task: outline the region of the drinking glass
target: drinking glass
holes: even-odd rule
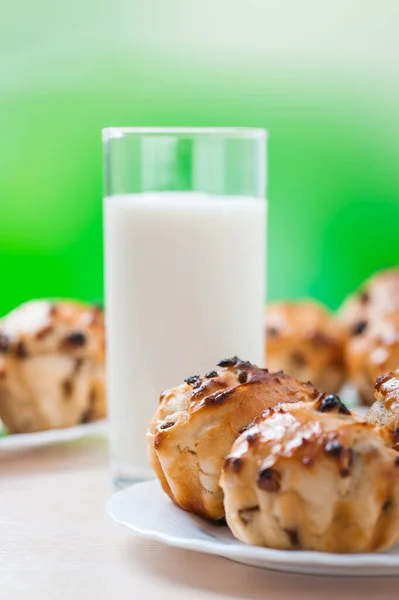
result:
[[[264,345],[263,319],[266,273],[266,131],[259,129],[233,128],[162,128],[108,128],[103,131],[105,182],[104,207],[106,325],[107,343],[107,384],[112,480],[119,487],[151,476],[146,449],[146,430],[163,390],[180,384],[186,378],[213,370],[220,359],[235,355],[259,365],[263,365]]]

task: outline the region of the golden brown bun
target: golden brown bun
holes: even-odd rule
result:
[[[374,398],[374,388],[376,380],[380,375],[397,368],[399,364],[399,312],[374,320],[369,320],[366,328],[350,338],[347,343],[345,353],[348,375],[355,385],[362,402],[367,405],[372,405]]]
[[[399,454],[391,448],[392,434],[385,428],[379,428],[362,421],[342,405],[337,396],[331,395],[310,403],[282,404],[268,411],[237,439],[225,461],[220,483],[223,490],[227,522],[234,535],[244,543],[288,550],[309,550],[342,553],[371,552],[390,547],[399,541]]]
[[[350,334],[355,334],[361,332],[364,328],[368,326],[370,320],[374,321],[392,313],[399,311],[399,269],[395,268],[379,272],[374,275],[363,284],[360,289],[346,299],[338,312],[338,320],[348,328]]]
[[[219,371],[211,371],[204,377],[193,376],[177,387],[166,391],[161,395],[159,407],[150,424],[147,436],[150,461],[165,491],[175,503],[184,509],[211,519],[220,519],[224,517],[223,495],[218,483],[225,455],[229,452],[232,443],[244,428],[265,409],[273,406],[282,401],[291,402],[316,398],[320,393],[313,385],[302,383],[282,373],[272,374],[236,357],[219,362]]]
[[[73,302],[34,300],[20,306],[0,321],[0,418],[11,433],[23,433],[70,426],[103,418],[106,412],[104,365],[105,345],[103,312],[100,308]]]
[[[370,408],[366,416],[366,420],[380,426],[386,426],[395,433],[394,446],[399,447],[399,369],[395,371],[386,373],[378,378],[375,387],[375,401]]]
[[[276,371],[280,369],[303,381],[312,381],[318,387],[330,393],[338,392],[344,381],[343,349],[345,338],[344,333],[324,307],[314,302],[309,301],[283,302],[271,304],[266,309],[266,364],[270,371]]]

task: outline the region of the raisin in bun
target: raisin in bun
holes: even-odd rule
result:
[[[147,436],[150,461],[165,491],[175,503],[184,509],[211,519],[220,519],[224,517],[223,495],[218,483],[225,455],[229,452],[232,443],[244,428],[265,409],[275,405],[279,402],[294,402],[318,397],[319,392],[313,385],[302,383],[282,373],[272,374],[235,357],[220,362],[217,371],[211,371],[203,377],[193,376],[177,387],[166,391],[161,395],[159,406],[149,426]]]
[[[310,380],[318,387],[330,393],[339,391],[343,383],[345,376],[344,372],[343,351],[345,338],[343,330],[334,322],[333,318],[322,305],[309,301],[299,301],[297,302],[280,302],[268,305],[266,312],[266,365],[272,372],[281,369],[293,376],[304,381]]]
[[[221,478],[227,522],[234,535],[240,540],[248,544],[287,550],[306,550],[342,553],[370,552],[385,549],[399,541],[399,454],[391,447],[392,435],[386,428],[380,428],[365,422],[350,412],[334,394],[309,403],[283,404],[269,410],[237,439],[225,461]]]
[[[377,425],[386,426],[395,433],[394,445],[399,449],[399,369],[395,371],[386,373],[378,377],[375,386],[375,401],[370,408],[366,416],[366,420]]]
[[[396,369],[399,364],[399,311],[379,319],[369,320],[367,328],[349,339],[346,346],[345,353],[348,375],[354,384],[361,399],[365,405],[371,405],[374,400],[375,382],[380,375]]]
[[[348,297],[341,307],[338,313],[338,320],[345,325],[348,330],[349,335],[357,335],[361,333],[368,327],[369,321],[379,320],[380,318],[395,312],[399,311],[399,269],[390,269],[377,273],[370,278],[353,294]]]
[[[105,417],[104,346],[104,326],[103,313],[100,308],[73,302],[34,300],[20,306],[0,321],[0,418],[10,432],[21,433],[67,427]]]

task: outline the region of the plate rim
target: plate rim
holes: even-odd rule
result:
[[[235,559],[244,555],[249,559],[258,560],[269,563],[284,565],[293,565],[307,567],[314,566],[321,567],[340,568],[346,570],[353,568],[363,568],[368,566],[390,568],[399,568],[399,555],[384,554],[380,552],[372,553],[342,554],[313,551],[291,550],[282,550],[264,547],[247,545],[235,539],[232,543],[223,545],[223,541],[219,540],[214,544],[209,540],[203,540],[191,537],[187,539],[139,526],[123,519],[118,518],[114,513],[115,508],[121,497],[127,497],[139,490],[157,487],[160,492],[161,487],[157,479],[138,483],[117,492],[108,500],[104,509],[114,522],[131,530],[140,535],[163,543],[170,546],[203,552]],[[173,504],[172,500],[165,495],[165,500],[171,503],[176,510],[184,510]],[[196,519],[201,518],[186,512],[184,513]],[[220,551],[223,547],[227,552]]]
[[[0,437],[0,450],[5,451],[19,450],[58,443],[66,442],[87,437],[91,437],[97,435],[107,435],[108,429],[108,423],[107,419],[101,419],[99,420],[64,428],[55,428],[42,431],[27,433],[10,434]]]

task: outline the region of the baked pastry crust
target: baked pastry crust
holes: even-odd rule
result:
[[[10,313],[0,321],[0,417],[11,433],[23,433],[70,426],[102,418],[106,415],[105,383],[104,368],[105,344],[103,311],[98,307],[75,302],[35,300],[22,305]]]
[[[355,385],[362,402],[366,405],[372,405],[374,398],[374,388],[376,380],[380,375],[397,368],[399,364],[399,311],[375,320],[370,320],[366,329],[357,335],[353,335],[348,341],[345,350],[345,357],[349,377]]]
[[[374,424],[381,426],[386,426],[395,433],[394,446],[399,449],[399,369],[392,372],[386,373],[378,377],[375,386],[375,401],[370,408],[366,416],[366,420]]]
[[[272,372],[280,369],[301,380],[310,380],[318,387],[330,393],[336,393],[341,387],[345,379],[343,352],[345,339],[345,334],[343,330],[324,307],[312,301],[301,301],[297,302],[281,302],[270,304],[266,310],[266,365]]]
[[[218,483],[225,455],[229,452],[232,443],[249,423],[264,410],[282,401],[291,402],[316,398],[320,393],[312,384],[300,382],[280,372],[273,374],[234,357],[220,362],[218,370],[209,372],[205,377],[193,376],[177,387],[166,391],[161,395],[159,406],[149,426],[147,435],[149,459],[153,468],[165,491],[177,505],[186,510],[211,519],[224,518],[223,495]]]
[[[316,402],[281,405],[268,411],[237,439],[225,461],[220,483],[223,490],[227,522],[235,537],[248,544],[295,550],[310,550],[341,553],[371,552],[387,548],[399,541],[399,454],[391,447],[392,435],[387,428],[380,428],[365,422],[353,414],[333,394],[319,398]]]

